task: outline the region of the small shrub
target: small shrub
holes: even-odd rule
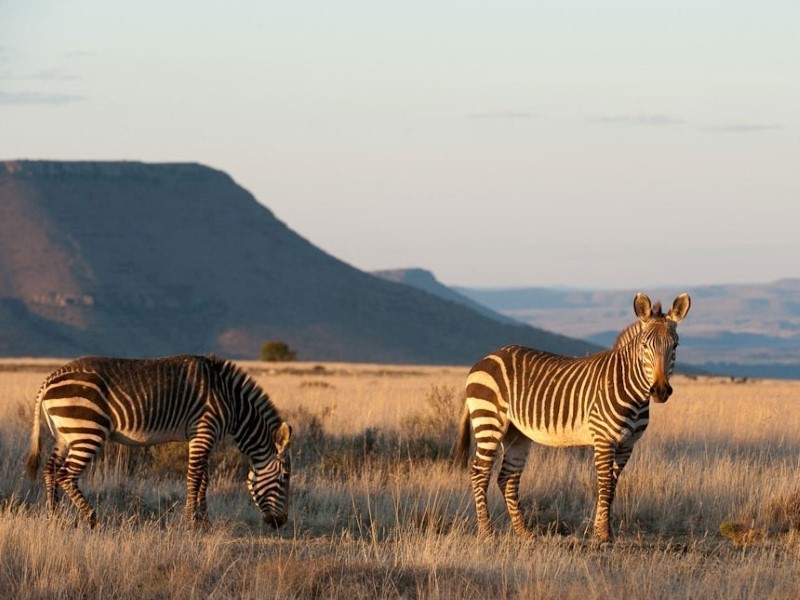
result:
[[[325,452],[326,438],[323,424],[336,408],[332,404],[313,411],[303,404],[292,410],[286,411],[285,418],[295,429],[294,441],[292,442],[293,454],[299,461],[313,457],[318,457]]]
[[[148,447],[148,451],[151,462],[150,466],[153,471],[163,477],[180,478],[186,476],[188,465],[188,443],[182,442],[173,442]]]
[[[737,521],[726,521],[721,524],[719,529],[721,534],[732,542],[733,546],[738,548],[742,548],[750,546],[764,538],[766,534],[764,530],[749,526]]]
[[[33,409],[33,403],[29,402],[17,401],[16,405],[16,409],[14,412],[14,417],[16,426],[24,431],[28,431],[32,423]]]
[[[291,349],[286,342],[273,340],[274,341],[267,341],[262,345],[260,355],[261,360],[271,362],[295,361],[297,352]]]
[[[769,503],[768,510],[771,525],[781,531],[796,530],[800,530],[800,489],[795,489],[772,499]]]
[[[322,380],[312,380],[308,381],[304,381],[300,383],[300,388],[306,388],[329,389],[335,389],[335,386],[332,384]]]
[[[344,482],[351,478],[355,474],[363,472],[368,465],[376,466],[385,462],[394,463],[399,454],[397,444],[392,444],[392,436],[385,436],[382,431],[372,428],[366,428],[362,433],[340,436],[326,441],[324,454],[319,456],[319,468],[327,477]]]
[[[458,394],[454,388],[449,386],[433,384],[429,389],[427,394],[421,403],[422,410],[411,414],[401,420],[401,424],[404,434],[408,437],[409,452],[415,455],[420,454],[433,458],[441,458],[449,454],[455,441],[459,418],[461,414],[465,399],[464,394]],[[420,453],[414,452],[415,446],[425,450]]]

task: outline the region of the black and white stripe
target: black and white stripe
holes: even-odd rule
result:
[[[266,522],[278,528],[286,521],[290,470],[289,454],[286,450],[292,428],[283,421],[266,393],[241,369],[232,362],[203,356],[174,356],[143,360],[91,357],[78,359],[53,372],[42,384],[35,403],[30,453],[27,464],[28,475],[34,479],[38,470],[41,452],[40,417],[44,413],[49,429],[57,442],[43,469],[48,510],[56,511],[58,489],[63,490],[93,527],[96,523],[96,513],[77,486],[77,480],[106,441],[113,441],[128,445],[152,445],[172,441],[189,440],[189,453],[185,515],[189,521],[205,520],[209,454],[217,443],[229,435],[241,452],[249,457],[251,464],[247,485]]]
[[[665,402],[672,392],[669,380],[674,364],[678,339],[676,327],[689,311],[690,299],[686,293],[678,297],[667,315],[662,314],[659,303],[654,308],[646,294],[636,294],[634,310],[638,320],[623,332],[614,348],[583,358],[566,357],[518,346],[507,346],[479,361],[472,369],[467,379],[467,397],[456,450],[456,460],[466,468],[469,456],[470,424],[477,444],[471,473],[480,533],[491,532],[486,496],[491,470],[498,448],[503,448],[503,462],[497,479],[515,530],[521,534],[528,534],[518,503],[518,485],[532,440],[550,446],[590,445],[594,447],[594,460],[597,473],[598,496],[594,529],[601,542],[610,542],[613,536],[609,516],[619,475],[630,457],[633,447],[648,426],[650,397],[657,402]]]

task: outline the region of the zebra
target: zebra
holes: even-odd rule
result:
[[[67,364],[49,375],[42,384],[35,401],[27,473],[32,480],[37,476],[41,456],[40,423],[42,410],[56,444],[44,468],[47,510],[52,515],[56,513],[59,488],[64,491],[92,528],[97,524],[96,512],[78,487],[77,480],[107,440],[135,446],[148,446],[167,442],[189,440],[189,451],[186,499],[184,517],[193,524],[207,520],[206,497],[209,453],[227,435],[251,463],[246,482],[249,491],[265,522],[277,529],[286,522],[291,465],[288,449],[292,427],[280,418],[278,411],[263,389],[234,362],[213,357],[181,355],[151,359],[129,359],[102,357],[83,357]]]
[[[678,338],[676,326],[689,312],[690,296],[684,293],[676,298],[670,311],[664,316],[659,302],[653,307],[646,294],[638,293],[633,304],[637,320],[617,347],[580,358],[565,357],[516,345],[507,346],[485,357],[472,367],[466,381],[466,399],[456,446],[455,463],[467,468],[472,430],[477,444],[471,470],[471,477],[480,536],[491,534],[486,495],[496,451],[502,445],[503,459],[497,479],[515,531],[522,536],[529,536],[518,502],[519,481],[532,441],[558,447],[593,445],[598,489],[594,531],[601,545],[613,542],[613,533],[609,518],[618,478],[629,459],[634,445],[648,426],[650,398],[662,404],[673,393],[669,381],[673,369]]]

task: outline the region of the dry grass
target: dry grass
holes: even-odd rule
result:
[[[594,475],[589,451],[534,446],[521,485],[521,500],[537,537],[527,542],[513,535],[496,486],[491,487],[491,508],[497,532],[492,541],[478,540],[467,473],[451,470],[448,459],[461,406],[466,368],[244,363],[296,427],[291,520],[279,534],[263,528],[243,484],[244,466],[234,448],[222,448],[215,460],[209,492],[210,527],[200,531],[186,530],[180,519],[184,490],[185,449],[181,445],[147,449],[110,448],[82,483],[98,510],[99,524],[95,532],[75,522],[75,510],[64,504],[61,519],[47,520],[41,483],[29,484],[22,476],[33,396],[53,361],[0,362],[0,588],[4,596],[22,598],[344,598],[579,598],[624,597],[783,598],[797,596],[800,581],[800,383],[763,381],[734,384],[724,379],[674,379],[675,395],[666,405],[653,405],[650,429],[636,448],[620,484],[614,510],[619,542],[608,552],[596,549],[588,532],[594,499]]]

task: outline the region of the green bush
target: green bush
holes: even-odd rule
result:
[[[260,360],[273,362],[284,361],[293,361],[296,357],[296,351],[291,349],[288,344],[282,341],[267,341],[261,346]]]

